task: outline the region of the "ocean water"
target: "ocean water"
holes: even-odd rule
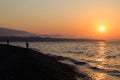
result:
[[[49,55],[49,56],[58,58],[59,61],[76,66],[78,70],[78,72],[83,72],[83,73],[88,75],[92,80],[120,80],[120,42],[29,42],[29,47],[33,49],[44,53],[45,54]],[[25,47],[25,42],[11,42],[13,43],[9,43],[12,45]]]

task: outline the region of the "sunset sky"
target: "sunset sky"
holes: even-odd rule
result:
[[[0,0],[0,27],[11,28],[13,29],[22,30],[34,33],[43,34],[60,34],[73,37],[76,38],[84,38],[103,39],[107,39],[107,40],[111,39],[115,40],[119,39],[120,41],[120,0]],[[100,28],[102,26],[104,27],[104,31],[101,31]]]

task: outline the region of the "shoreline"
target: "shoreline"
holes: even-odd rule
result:
[[[2,44],[0,44],[0,66],[1,64],[0,70],[1,68],[0,74],[2,74],[0,78],[2,79],[0,80],[20,80],[24,79],[39,80],[37,79],[42,80],[77,80],[76,77],[79,77],[84,80],[90,80],[88,79],[84,79],[86,76],[87,78],[87,76],[81,73],[78,73],[75,67],[71,65],[65,64],[58,61],[56,59],[46,55],[40,52],[30,49],[8,45]]]

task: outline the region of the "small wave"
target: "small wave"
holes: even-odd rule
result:
[[[101,69],[97,67],[90,67],[90,69],[101,72],[107,73],[109,75],[113,76],[120,77],[120,71],[116,70],[108,69]]]
[[[120,77],[120,71],[114,70],[110,70],[112,71],[108,71],[108,74],[114,76]]]
[[[85,52],[79,51],[67,51],[63,53],[70,53],[79,54],[83,54]]]
[[[48,54],[47,55],[52,57],[58,60],[67,61],[71,61],[73,64],[78,65],[86,65],[87,63],[86,62],[78,61],[74,59],[67,57],[59,56]]]
[[[80,73],[77,75],[77,78],[83,78],[79,80],[93,80],[91,77],[86,74],[82,73],[84,74]]]
[[[73,64],[78,65],[82,65],[80,66],[85,65],[88,63],[79,61],[69,58],[69,57],[58,56],[56,55],[46,54],[49,56],[61,61],[61,60],[65,61],[63,60],[67,61],[71,61]],[[77,73],[77,78],[79,79],[80,77],[80,80],[93,80],[89,75],[83,72],[79,72],[81,73]]]
[[[110,58],[116,58],[116,54],[115,56],[108,56],[104,57],[109,59]]]

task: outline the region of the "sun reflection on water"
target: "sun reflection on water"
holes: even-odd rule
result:
[[[105,59],[106,56],[105,51],[105,47],[106,43],[104,42],[99,42],[98,44],[99,48],[98,49],[98,53],[96,57],[96,61],[98,62],[96,66],[97,68],[101,69],[105,69],[104,63],[105,65],[106,61],[106,57]],[[95,80],[106,80],[106,75],[103,73],[98,73],[94,74],[95,76]]]
[[[104,63],[105,65],[107,61],[105,57],[106,57],[105,50],[105,44],[106,46],[105,42],[99,42],[98,45],[99,45],[98,54],[96,58],[96,61],[100,62],[97,64],[98,69],[99,68],[105,68],[104,65]]]
[[[106,75],[102,73],[96,73],[95,76],[96,74],[95,79],[96,80],[106,80]]]

